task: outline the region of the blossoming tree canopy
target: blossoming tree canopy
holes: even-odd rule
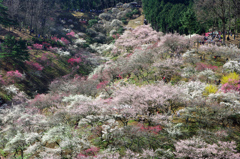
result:
[[[163,34],[153,30],[149,25],[141,25],[132,31],[128,30],[126,31],[116,40],[115,47],[113,50],[113,52],[117,52],[119,50],[121,53],[126,48],[127,51],[130,52],[136,47],[139,46],[146,44],[152,44],[159,41],[160,37]]]

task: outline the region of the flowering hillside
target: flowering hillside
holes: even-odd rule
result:
[[[0,78],[1,89],[11,98],[12,105],[4,105],[4,109],[0,109],[0,155],[7,158],[72,159],[110,159],[115,158],[124,159],[135,158],[140,159],[167,158],[171,159],[178,158],[219,158],[235,159],[240,158],[240,93],[240,67],[238,59],[240,51],[236,46],[230,46],[195,45],[195,41],[202,40],[202,36],[187,38],[178,34],[165,34],[154,31],[148,24],[132,30],[127,30],[121,35],[114,35],[115,43],[105,44],[93,44],[89,46],[89,50],[94,48],[99,52],[94,55],[82,48],[85,39],[77,37],[75,32],[66,33],[65,37],[52,37],[51,42],[55,45],[50,47],[47,42],[34,43],[31,48],[37,52],[33,59],[25,62],[26,67],[33,72],[29,75],[19,70],[6,71]],[[36,93],[32,99],[24,92],[18,86],[25,80],[29,81],[36,76],[46,78],[42,72],[47,70],[54,75],[55,71],[49,71],[51,67],[58,69],[57,61],[67,67],[68,72],[50,82],[47,87],[48,91],[42,94]],[[42,50],[47,46],[48,53]],[[108,52],[104,57],[103,50]]]

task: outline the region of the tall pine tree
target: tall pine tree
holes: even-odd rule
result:
[[[13,21],[8,18],[7,9],[8,11],[7,7],[6,7],[2,4],[3,0],[0,0],[0,24],[4,25],[5,26],[11,25],[15,24],[14,21]]]

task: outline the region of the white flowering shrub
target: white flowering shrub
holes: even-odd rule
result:
[[[67,97],[64,97],[62,101],[65,102],[70,102],[70,105],[67,107],[71,107],[78,102],[85,102],[92,101],[92,98],[90,97],[88,97],[84,95],[71,95]]]
[[[112,44],[103,44],[93,43],[95,44],[91,44],[89,47],[93,50],[99,53],[100,54],[104,53],[105,52],[109,52],[113,49],[114,45]]]
[[[7,94],[12,94],[16,95],[19,91],[19,89],[14,85],[11,85],[7,86],[2,86],[1,88],[7,92]]]
[[[85,41],[83,38],[79,38],[75,40],[74,43],[76,45],[82,45],[86,43],[86,39]]]
[[[176,137],[182,135],[181,126],[183,125],[180,123],[175,125],[170,122],[164,127],[164,129],[168,134],[168,135],[172,137]]]
[[[199,78],[202,77],[206,79],[206,82],[209,82],[209,80],[215,80],[216,79],[215,72],[214,73],[211,69],[207,69],[205,70],[200,72],[198,75]]]
[[[189,50],[182,55],[182,56],[184,60],[184,62],[192,64],[195,64],[200,61],[200,59],[198,55],[196,53],[195,55],[195,50]]]
[[[70,52],[66,51],[64,51],[61,49],[57,49],[57,52],[55,52],[61,56],[70,56]]]
[[[118,20],[119,19],[114,19],[113,21],[112,19],[111,26],[114,27],[119,27],[123,25],[122,21]]]
[[[223,69],[224,71],[229,73],[232,72],[240,73],[240,63],[237,61],[229,61],[223,65]]]
[[[240,114],[240,104],[239,99],[240,101],[240,96],[238,92],[232,91],[230,91],[225,93],[223,92],[219,92],[214,94],[210,94],[209,97],[208,102],[211,103],[217,101],[219,101],[221,106],[231,108],[231,110],[233,113],[237,113]]]
[[[191,100],[197,98],[197,97],[201,97],[206,85],[206,84],[199,81],[191,81],[189,82],[181,82],[179,85],[179,86],[182,90],[182,91],[184,94],[183,98],[188,99],[186,100]]]

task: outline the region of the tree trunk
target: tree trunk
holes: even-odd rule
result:
[[[21,149],[21,158],[23,159],[24,158],[23,153],[23,149]]]
[[[234,36],[234,40],[235,40],[237,32],[237,19],[235,15],[235,23]]]
[[[225,42],[226,32],[226,24],[224,20],[222,20],[223,24],[223,43],[225,46]]]

